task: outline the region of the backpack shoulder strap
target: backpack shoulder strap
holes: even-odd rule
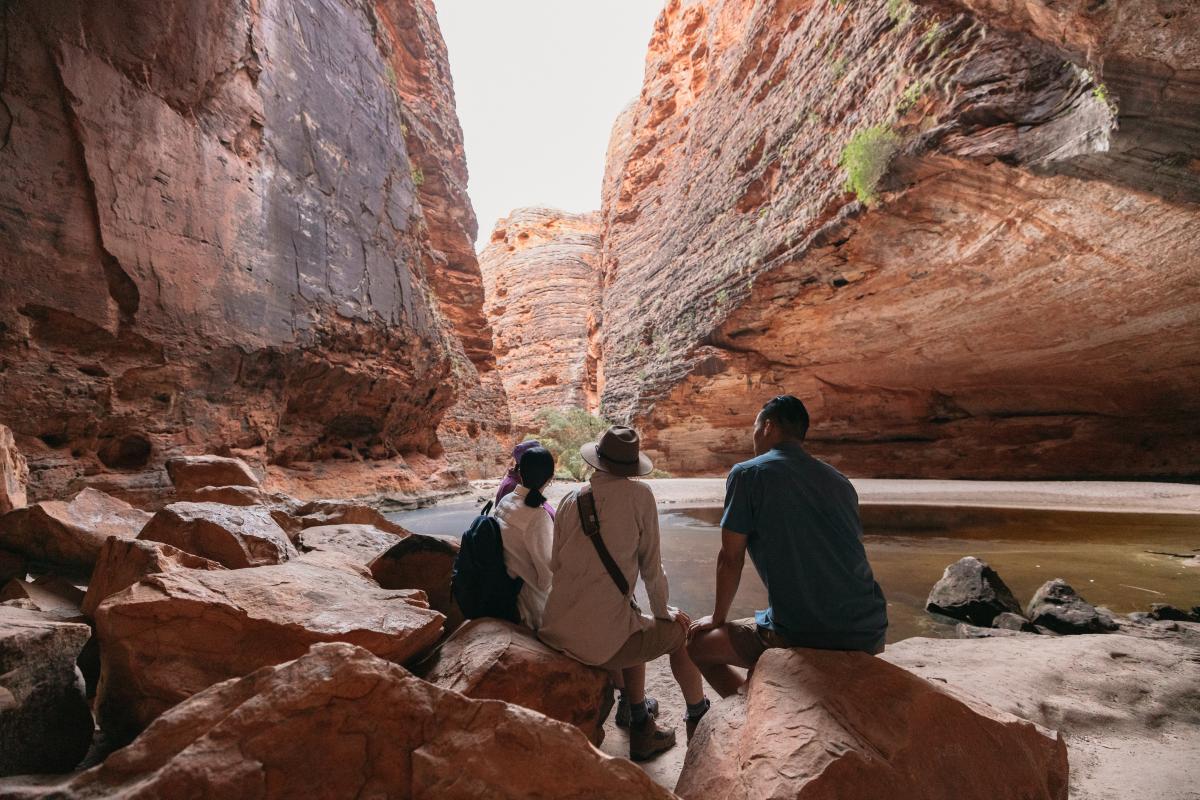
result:
[[[609,552],[600,534],[598,517],[595,505],[595,500],[589,484],[579,491],[577,499],[577,505],[582,526],[585,534],[594,546],[600,559],[622,596],[628,595],[629,591],[628,583]]]

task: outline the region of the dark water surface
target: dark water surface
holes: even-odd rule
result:
[[[1045,580],[1063,577],[1088,601],[1120,613],[1148,609],[1151,603],[1164,602],[1188,608],[1200,604],[1200,568],[1183,567],[1181,559],[1159,553],[1189,554],[1200,547],[1200,516],[1000,509],[976,509],[905,506],[863,506],[864,539],[871,564],[889,603],[889,643],[915,636],[953,636],[953,626],[924,612],[924,599],[947,565],[967,554],[982,558],[995,568],[1023,605]],[[696,616],[712,611],[715,560],[719,545],[719,507],[670,509],[660,512],[663,562],[671,584],[671,602]],[[471,501],[388,515],[415,532],[460,535],[478,508]],[[731,615],[741,618],[766,605],[766,592],[748,560]],[[639,583],[638,594],[645,605],[644,591]]]

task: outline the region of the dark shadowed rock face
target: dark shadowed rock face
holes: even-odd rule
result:
[[[1033,625],[1039,625],[1061,634],[1102,633],[1118,629],[1118,625],[1111,615],[1104,613],[1086,601],[1063,579],[1054,579],[1043,584],[1035,593],[1029,604],[1026,615]]]
[[[589,349],[589,332],[596,329],[600,295],[599,250],[599,217],[595,213],[573,214],[545,208],[523,208],[498,221],[479,260],[486,294],[485,312],[493,327],[497,363],[509,398],[513,423],[535,431],[535,418],[541,409],[594,406],[596,398],[587,390],[594,381],[595,359]]]
[[[1195,3],[1171,0],[1108,3],[988,0],[916,3],[705,0],[667,4],[650,43],[642,95],[613,130],[603,204],[603,319],[598,390],[607,417],[638,422],[655,463],[676,474],[716,471],[749,454],[749,426],[765,399],[785,391],[802,397],[813,412],[812,450],[846,471],[875,476],[1190,476],[1200,461],[1197,339],[1200,297],[1194,266],[1200,258],[1200,51]],[[841,152],[857,133],[889,125],[899,146],[870,208],[845,191]]]
[[[154,3],[46,3],[20,0],[6,4],[4,40],[10,42],[0,115],[0,189],[0,356],[5,364],[0,416],[30,446],[31,492],[37,498],[86,481],[147,498],[165,490],[164,457],[181,452],[237,452],[275,469],[297,462],[336,458],[375,461],[442,453],[435,430],[449,407],[493,372],[477,264],[470,249],[476,225],[464,192],[465,168],[443,44],[428,0]],[[500,428],[507,422],[502,391],[478,401]]]
[[[970,622],[978,626],[991,626],[998,615],[1008,612],[1019,614],[1021,609],[1011,591],[996,572],[985,562],[968,555],[945,569],[942,577],[932,589],[926,603],[927,610]]]

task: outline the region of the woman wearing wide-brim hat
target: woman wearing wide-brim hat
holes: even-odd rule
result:
[[[552,559],[553,581],[539,633],[540,639],[584,663],[621,673],[624,687],[616,722],[630,727],[630,758],[642,761],[675,745],[675,731],[656,725],[656,705],[645,697],[645,663],[669,653],[673,672],[681,688],[691,716],[699,717],[707,708],[701,675],[686,652],[686,634],[691,621],[685,613],[668,605],[668,582],[661,563],[657,507],[649,484],[629,478],[647,475],[654,469],[650,459],[641,453],[638,432],[626,426],[612,426],[595,442],[580,447],[581,458],[596,470],[588,483],[562,500],[555,519]],[[644,614],[632,599],[639,573],[645,585],[653,616]],[[594,540],[584,528],[597,529]]]

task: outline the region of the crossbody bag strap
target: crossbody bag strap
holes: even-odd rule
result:
[[[577,503],[580,519],[585,534],[594,546],[601,561],[607,570],[614,583],[623,596],[627,596],[629,592],[629,587],[628,583],[606,547],[600,534],[598,518],[595,505],[595,499],[589,486],[585,486],[578,494]]]

